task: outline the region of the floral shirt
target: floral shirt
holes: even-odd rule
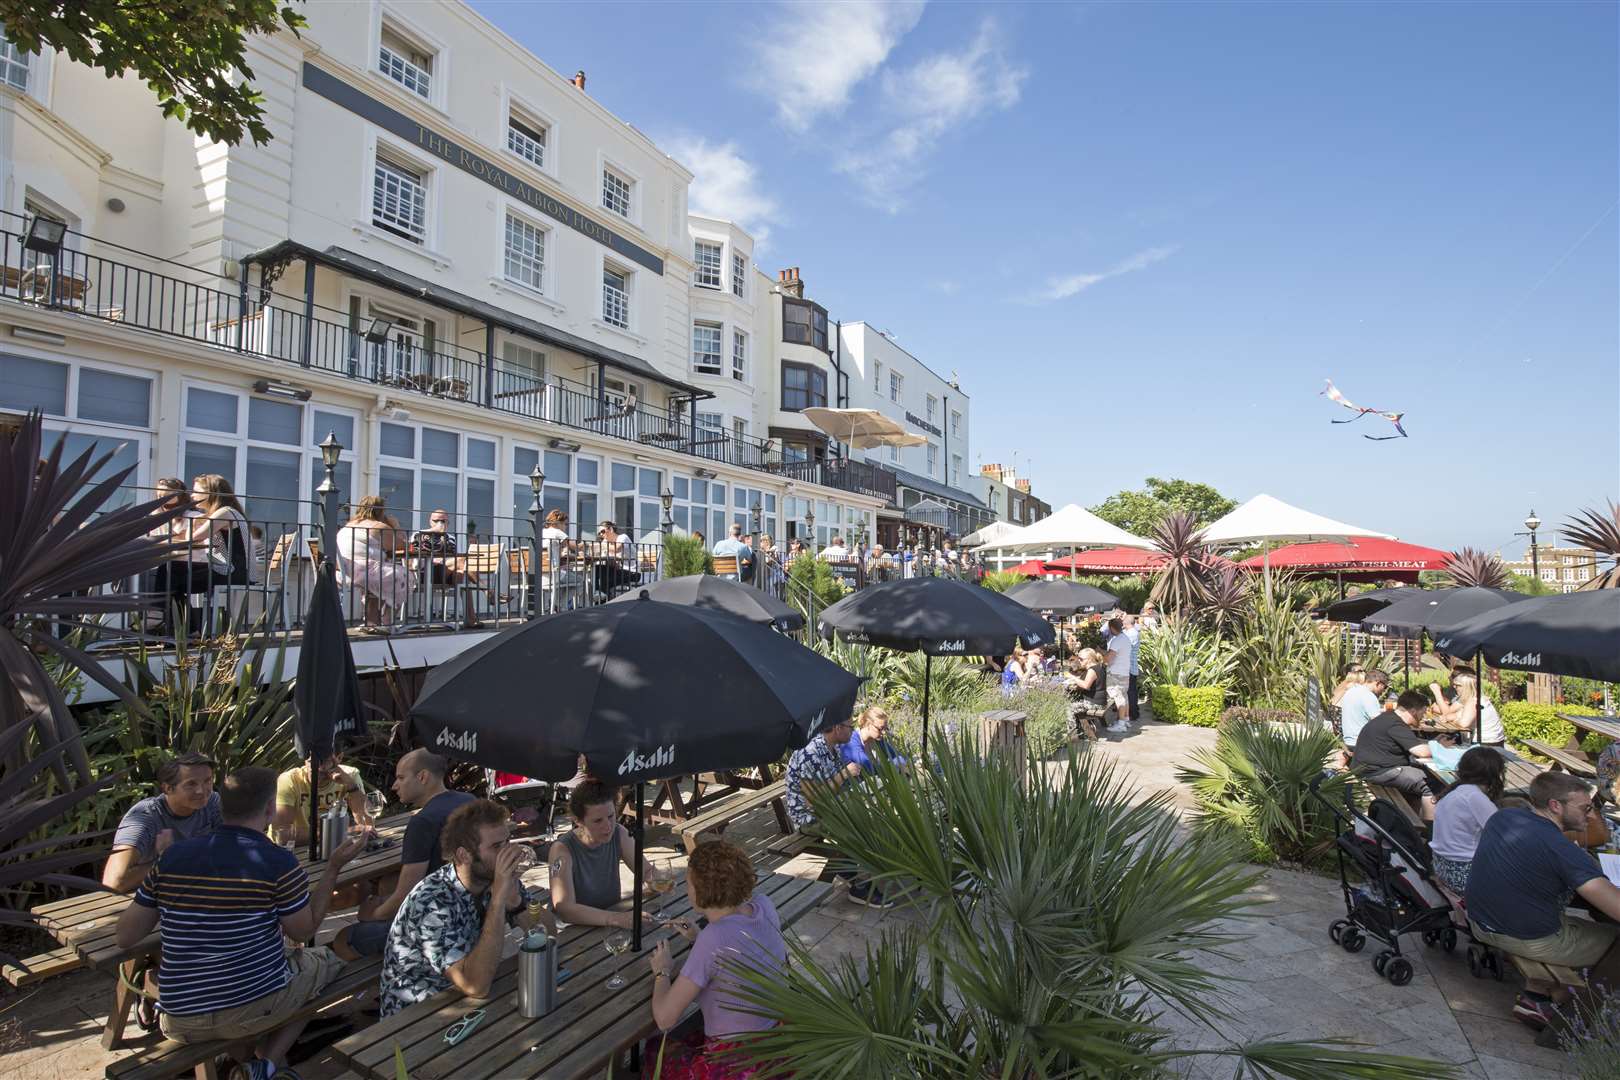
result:
[[[424,1001],[452,986],[446,970],[470,953],[481,934],[490,894],[475,897],[463,886],[453,863],[447,863],[425,876],[410,892],[393,920],[385,950],[381,981],[380,1015],[388,1016],[412,1004]],[[523,889],[524,904],[533,898],[529,889]]]
[[[839,749],[828,744],[824,735],[818,734],[790,757],[786,773],[785,803],[788,814],[795,826],[801,828],[814,822],[816,818],[804,788],[805,782],[827,784],[844,768],[844,761]]]

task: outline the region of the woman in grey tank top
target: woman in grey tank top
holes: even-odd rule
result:
[[[618,866],[634,867],[634,847],[629,832],[617,823],[617,789],[590,778],[576,785],[569,798],[569,810],[576,826],[552,844],[548,859],[551,869],[550,889],[553,912],[559,921],[572,924],[631,928],[632,912],[612,909],[623,899]],[[652,877],[653,867],[643,859],[643,879]],[[649,913],[643,912],[644,924],[654,921]]]

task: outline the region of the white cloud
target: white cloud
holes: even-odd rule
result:
[[[752,78],[756,88],[776,103],[779,120],[793,131],[805,132],[819,115],[838,112],[848,104],[852,90],[880,67],[899,40],[919,22],[925,0],[843,0],[830,3],[794,3],[779,5],[776,17],[759,34],[764,43]]]
[[[1005,57],[996,23],[986,18],[971,41],[960,51],[934,54],[905,69],[883,75],[883,109],[887,131],[848,147],[837,167],[855,179],[873,204],[892,213],[902,208],[907,191],[920,179],[926,160],[947,134],[958,130],[987,113],[1009,109],[1017,103],[1028,72]]]
[[[689,210],[693,213],[734,221],[750,233],[759,247],[765,245],[778,214],[778,203],[762,189],[756,167],[742,155],[735,142],[713,143],[701,137],[685,136],[667,140],[663,143],[675,159],[687,167],[695,175],[689,190]]]
[[[1178,249],[1172,245],[1147,249],[1103,271],[1050,278],[1045,289],[1037,295],[1041,301],[1054,301],[1069,298],[1103,281],[1145,269],[1170,257]]]

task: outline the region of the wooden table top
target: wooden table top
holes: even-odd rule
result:
[[[1596,733],[1620,741],[1620,716],[1602,715],[1584,715],[1558,712],[1558,718],[1568,722],[1580,729]]]
[[[116,941],[116,924],[123,911],[132,901],[130,895],[107,892],[93,892],[46,903],[30,909],[39,926],[63,945],[73,948],[88,966],[99,969],[156,952],[160,936],[155,932],[131,949],[121,948]],[[363,852],[343,868],[336,879],[339,886],[377,879],[398,867],[400,855],[400,838],[411,815],[403,814],[383,819],[378,828],[380,837],[394,842],[375,851]],[[318,879],[325,869],[325,861],[309,862],[305,845],[299,861],[312,879]]]
[[[528,1020],[518,1013],[515,955],[502,960],[488,999],[469,999],[454,989],[403,1010],[333,1045],[334,1054],[361,1076],[395,1080],[395,1047],[402,1053],[412,1080],[477,1080],[539,1077],[582,1078],[599,1074],[606,1059],[656,1032],[650,1006],[652,982],[647,957],[658,940],[670,939],[673,968],[678,971],[689,945],[670,930],[656,929],[644,936],[643,952],[613,956],[604,951],[604,929],[570,926],[562,934],[560,965],[572,974],[558,987],[558,1006],[547,1016]],[[757,890],[771,897],[785,928],[820,903],[831,887],[813,880],[762,872]],[[482,1023],[456,1047],[446,1046],[443,1035],[452,1024],[478,1008],[486,1011]],[[667,907],[671,919],[690,913],[684,890],[676,890]],[[626,986],[609,990],[605,982],[616,971],[624,974]]]
[[[1505,763],[1505,790],[1510,792],[1523,791],[1545,768],[1511,753],[1504,753]],[[1454,784],[1456,779],[1455,770],[1438,766],[1428,759],[1412,759],[1422,768],[1448,786]]]

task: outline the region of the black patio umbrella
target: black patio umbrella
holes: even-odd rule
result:
[[[1404,588],[1390,587],[1362,591],[1353,596],[1330,603],[1322,611],[1323,617],[1336,622],[1359,623],[1372,618],[1374,614],[1396,602],[1420,594],[1423,590],[1408,587]]]
[[[644,596],[654,601],[725,611],[751,622],[766,624],[785,631],[800,630],[805,624],[805,616],[768,592],[710,574],[698,574],[665,579],[654,584],[628,591],[613,599],[612,603],[633,602]]]
[[[788,637],[723,611],[642,600],[631,603],[602,605],[540,618],[503,631],[433,670],[411,711],[413,729],[423,744],[450,756],[554,782],[572,778],[583,753],[589,774],[611,782],[636,785],[635,948],[640,948],[643,781],[739,768],[777,760],[826,728],[849,719],[861,679]]]
[[[1108,611],[1118,606],[1119,598],[1095,586],[1064,578],[1049,578],[1022,582],[1006,590],[1003,595],[1046,617],[1064,617]]]
[[[293,695],[297,718],[295,739],[300,757],[308,756],[311,770],[310,809],[310,859],[318,858],[320,838],[315,762],[333,752],[339,735],[355,735],[364,730],[360,692],[356,669],[340,603],[334,568],[330,562],[321,564],[306,614]]]
[[[1492,667],[1571,676],[1610,682],[1620,681],[1620,591],[1597,590],[1524,598],[1462,622],[1436,638],[1435,646],[1454,656],[1476,655]]]
[[[1524,594],[1508,590],[1480,587],[1455,587],[1430,590],[1411,590],[1411,594],[1377,611],[1361,623],[1365,632],[1377,635],[1410,638],[1420,637],[1425,631],[1433,636],[1440,635],[1467,619],[1524,598]]]
[[[925,654],[922,754],[926,761],[927,748],[932,656],[991,656],[1007,654],[1016,643],[1031,647],[1053,643],[1056,634],[1051,624],[1021,604],[991,590],[951,578],[926,576],[874,584],[841,599],[822,612],[817,629],[825,639],[837,636],[851,643],[872,645]]]

